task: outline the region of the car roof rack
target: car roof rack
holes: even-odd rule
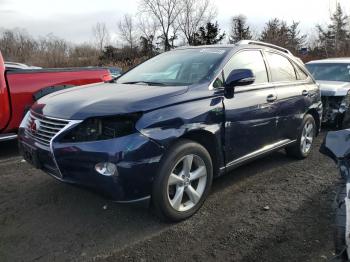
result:
[[[292,54],[288,49],[272,44],[259,41],[249,40],[242,40],[238,42],[237,41],[236,45],[245,45],[249,44],[254,45],[258,45],[273,48],[286,53],[292,55]]]

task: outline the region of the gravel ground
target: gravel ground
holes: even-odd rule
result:
[[[298,161],[288,158],[283,151],[278,152],[239,168],[230,174],[215,180],[211,194],[199,212],[188,220],[177,224],[168,224],[160,222],[149,210],[140,207],[120,205],[108,201],[90,192],[58,182],[41,172],[31,167],[17,156],[16,142],[0,144],[0,261],[191,261],[328,261],[334,256],[332,228],[333,220],[333,203],[338,176],[335,164],[325,157],[319,154],[318,149],[324,134],[320,135],[310,157],[306,160]]]

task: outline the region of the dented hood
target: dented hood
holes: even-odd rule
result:
[[[345,96],[350,89],[350,84],[349,82],[331,81],[318,81],[316,82],[320,85],[321,95],[324,96]]]
[[[105,83],[103,84],[95,84],[77,87],[70,89],[59,91],[46,96],[37,101],[32,107],[33,111],[46,116],[64,119],[70,119],[83,120],[89,117],[114,115],[153,110],[157,108],[180,102],[184,99],[184,94],[188,91],[188,86],[158,86],[136,85],[117,84]]]

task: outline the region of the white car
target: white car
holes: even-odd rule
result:
[[[323,122],[334,124],[339,128],[341,128],[350,121],[350,116],[349,109],[350,107],[350,58],[332,58],[334,59],[313,60],[305,65],[320,86],[323,106]]]

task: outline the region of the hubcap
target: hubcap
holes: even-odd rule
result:
[[[197,155],[190,154],[185,156],[177,162],[170,175],[168,181],[168,186],[167,190],[168,198],[170,204],[175,210],[180,211],[186,211],[194,207],[198,203],[202,196],[204,192],[206,186],[207,180],[207,170],[203,160]]]
[[[304,154],[307,154],[310,150],[312,145],[314,134],[314,127],[312,123],[311,122],[307,122],[304,127],[302,132],[301,141],[301,149]]]

